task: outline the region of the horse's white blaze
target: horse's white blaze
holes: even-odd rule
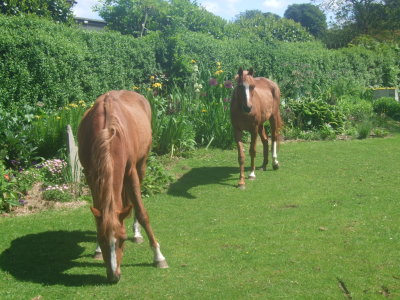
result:
[[[110,252],[111,268],[114,273],[115,273],[117,269],[117,265],[116,248],[116,239],[114,238],[112,238],[110,244]]]
[[[249,84],[245,83],[244,84],[245,89],[246,97],[247,106],[250,107],[249,103],[250,99],[250,88]]]
[[[142,238],[143,236],[141,234],[140,229],[140,225],[137,219],[135,218],[133,225],[134,237],[135,238]]]
[[[160,250],[160,247],[158,243],[156,248],[152,247],[154,254],[154,261],[157,262],[164,261],[165,259],[165,258],[162,254]]]
[[[256,177],[255,172],[256,171],[251,171],[251,174],[250,172],[249,177],[255,178]]]

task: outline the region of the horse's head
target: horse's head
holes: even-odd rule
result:
[[[253,76],[254,71],[251,67],[248,71],[245,71],[241,68],[240,68],[236,77],[237,87],[237,97],[239,101],[240,105],[242,109],[245,113],[250,113],[250,112],[252,108],[252,97],[254,93],[255,83]]]
[[[120,211],[109,214],[93,207],[91,207],[91,211],[96,218],[98,242],[102,252],[103,259],[106,265],[108,281],[115,283],[119,281],[121,273],[120,269],[123,253],[123,246],[127,236],[124,224],[124,220],[130,213],[132,207],[131,205]]]

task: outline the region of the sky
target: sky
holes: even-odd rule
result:
[[[247,10],[259,10],[263,12],[270,12],[282,16],[289,5],[296,4],[311,3],[311,0],[239,0],[198,0],[196,2],[212,13],[229,21],[232,21],[238,14]],[[92,7],[99,2],[96,0],[76,0],[77,4],[73,7],[74,15],[78,17],[97,19],[101,19],[98,14],[92,11]]]

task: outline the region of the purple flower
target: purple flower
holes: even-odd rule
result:
[[[210,86],[217,86],[218,84],[217,80],[215,78],[211,78],[209,81]]]
[[[229,89],[233,88],[232,82],[229,80],[225,81],[224,84],[225,88]]]
[[[22,205],[25,205],[26,203],[27,202],[23,199],[19,199],[19,203]]]

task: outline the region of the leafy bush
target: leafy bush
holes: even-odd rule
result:
[[[12,172],[6,169],[2,161],[0,159],[0,212],[5,212],[10,211],[11,207],[21,205],[18,201],[18,193],[14,190],[14,186],[16,182],[16,180]]]
[[[378,114],[384,114],[396,120],[400,121],[400,103],[398,102],[393,98],[387,97],[383,97],[374,101],[373,106],[374,111]]]
[[[140,39],[136,39],[113,32],[90,32],[74,27],[69,27],[32,16],[8,17],[0,14],[0,72],[2,76],[0,83],[0,103],[7,108],[12,104],[23,106],[27,104],[34,106],[39,102],[50,108],[63,107],[69,103],[83,99],[89,99],[93,100],[99,95],[111,89],[128,89],[134,82],[140,82],[150,74],[156,73],[158,69],[155,58],[155,46],[158,38],[151,36]]]
[[[289,126],[298,128],[302,130],[324,129],[331,128],[337,133],[342,130],[345,118],[344,114],[339,110],[337,106],[331,105],[321,100],[315,100],[310,98],[306,98],[301,100],[288,100],[283,109],[283,116],[285,123]]]

